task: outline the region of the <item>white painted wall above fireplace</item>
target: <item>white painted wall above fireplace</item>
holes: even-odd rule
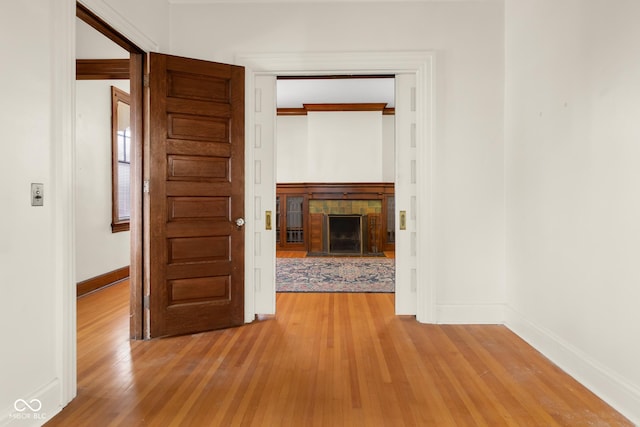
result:
[[[394,116],[383,116],[381,112],[350,111],[346,112],[309,112],[307,116],[277,116],[277,182],[282,183],[313,182],[393,182],[395,178],[394,163]]]

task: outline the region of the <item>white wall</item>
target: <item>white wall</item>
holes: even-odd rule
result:
[[[393,120],[382,120],[390,116],[383,116],[381,112],[310,112],[305,116],[277,116],[277,182],[376,182],[394,182],[394,143]]]
[[[4,162],[0,172],[0,197],[2,204],[0,227],[0,282],[3,293],[3,304],[0,313],[0,333],[3,339],[0,373],[0,423],[15,415],[14,402],[18,399],[42,398],[42,412],[49,412],[56,403],[60,392],[56,359],[58,355],[56,345],[59,307],[53,303],[57,298],[55,254],[56,210],[57,197],[52,160],[53,145],[52,94],[53,50],[52,31],[53,4],[47,0],[35,0],[31,2],[2,2],[0,6],[0,37],[6,41],[0,44],[0,55],[3,59],[0,82],[3,95],[0,106],[3,133],[2,144]],[[30,206],[30,186],[32,182],[44,183],[44,207]]]
[[[636,423],[640,423],[640,284],[640,166],[640,28],[637,24],[640,6],[636,0],[575,0],[559,2],[552,0],[506,1],[506,107],[507,272],[509,315],[508,324],[567,371],[612,403]]]
[[[76,280],[79,282],[130,265],[130,232],[111,233],[111,211],[112,207],[111,190],[111,86],[115,86],[129,93],[130,84],[128,80],[85,80],[76,82],[76,224]]]
[[[383,115],[382,120],[382,182],[395,182],[395,115]]]
[[[209,4],[172,4],[171,9],[171,54],[231,63],[239,53],[389,51],[436,50],[436,127],[434,159],[434,222],[435,280],[440,319],[447,321],[502,321],[505,298],[504,272],[503,91],[503,58],[504,40],[503,5],[499,2],[402,2],[341,3]]]
[[[382,145],[382,112],[352,111],[354,112],[308,112],[308,120],[309,138],[307,170],[310,182],[322,182],[327,179],[336,182],[382,182],[382,161],[381,157]]]
[[[307,178],[308,148],[308,123],[307,116],[277,116],[276,125],[276,181],[279,183],[297,183],[306,182]]]
[[[73,145],[73,106],[75,1],[67,0],[29,0],[0,2],[0,37],[11,42],[0,43],[3,65],[0,69],[0,83],[3,95],[0,105],[0,117],[2,121],[4,166],[0,169],[0,198],[3,208],[0,215],[0,284],[4,293],[4,303],[0,315],[0,332],[3,338],[0,372],[0,425],[40,425],[51,417],[75,395],[75,303],[75,274],[72,256],[74,211],[70,208],[73,195],[71,179],[74,170],[71,149]],[[167,18],[168,6],[146,7],[137,11],[138,4],[154,2],[136,2],[137,15],[132,10],[131,2],[118,2],[118,7],[127,8],[128,22],[146,22],[149,29],[160,30],[156,35],[150,31],[148,41],[168,36]],[[41,399],[42,408],[27,419],[15,419],[14,403],[18,398],[29,401],[34,398]],[[44,207],[30,207],[30,186],[32,182],[44,183]],[[123,9],[110,9],[112,13]]]

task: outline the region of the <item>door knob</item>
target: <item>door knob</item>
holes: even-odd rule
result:
[[[235,223],[237,227],[241,227],[245,225],[245,221],[244,218],[237,218],[235,221]]]

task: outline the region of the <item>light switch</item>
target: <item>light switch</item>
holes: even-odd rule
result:
[[[32,183],[31,186],[31,205],[34,206],[43,206],[44,197],[43,188],[43,184],[41,183]]]

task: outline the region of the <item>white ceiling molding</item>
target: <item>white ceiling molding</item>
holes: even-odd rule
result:
[[[430,52],[407,51],[403,52],[326,52],[282,53],[278,54],[268,53],[244,53],[236,55],[236,62],[240,65],[246,66],[256,73],[273,74],[280,76],[364,75],[379,74],[415,73],[417,69],[424,72],[425,67],[432,61],[434,54]]]
[[[409,2],[418,3],[438,3],[473,2],[496,3],[501,3],[505,0],[168,0],[168,4],[219,4],[260,3],[264,4],[277,3],[361,3],[365,2],[388,3]]]

